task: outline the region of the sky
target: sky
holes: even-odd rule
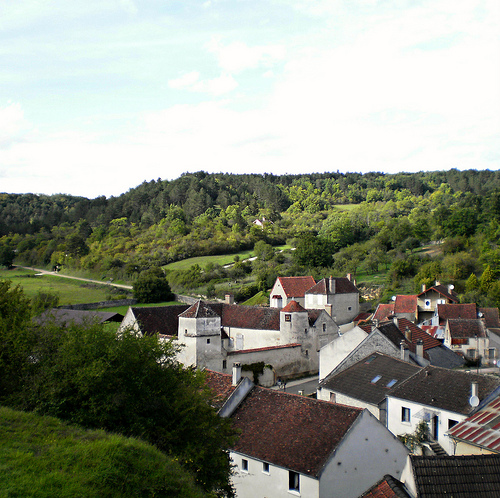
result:
[[[62,193],[91,198],[117,196],[146,181],[174,179],[187,172],[299,174],[325,172],[379,172],[390,173],[456,169],[500,169],[500,2],[496,0],[55,0],[0,0],[0,192],[53,194]]]

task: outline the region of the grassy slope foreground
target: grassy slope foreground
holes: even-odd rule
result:
[[[193,498],[205,496],[195,485],[191,477],[175,462],[152,446],[138,440],[115,435],[110,435],[102,431],[91,431],[68,425],[55,418],[41,416],[0,407],[0,476],[0,497],[66,497],[70,498],[81,497],[166,497]]]

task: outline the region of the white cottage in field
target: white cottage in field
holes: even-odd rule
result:
[[[214,389],[219,413],[229,418],[240,435],[229,451],[235,468],[233,480],[238,498],[253,498],[302,496],[309,498],[356,498],[387,474],[400,478],[408,453],[407,448],[393,435],[368,411],[263,388],[250,386],[246,383],[231,385],[236,378],[210,371],[208,383]]]

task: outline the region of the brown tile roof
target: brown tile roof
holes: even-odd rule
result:
[[[420,456],[410,455],[418,498],[441,498],[445,496],[456,498],[489,497],[494,498],[500,496],[500,455],[488,455],[446,456]]]
[[[253,306],[234,305],[221,304],[222,322],[222,327],[232,327],[261,330],[280,330],[280,310],[277,308]]]
[[[389,475],[385,475],[384,478],[363,494],[360,498],[410,498],[410,495],[406,491],[403,484],[398,480]]]
[[[331,294],[339,294],[360,293],[356,287],[351,280],[346,277],[331,277],[322,279],[315,285],[306,291],[306,294],[318,294],[322,295]],[[334,284],[334,293],[331,289],[330,280],[333,280]]]
[[[497,397],[483,408],[472,415],[449,430],[448,433],[453,439],[464,441],[468,443],[491,451],[496,453],[500,453],[500,397]]]
[[[417,295],[397,295],[394,304],[394,313],[416,313],[417,309]]]
[[[477,319],[477,311],[475,303],[470,303],[466,304],[437,304],[437,314],[439,318],[439,322],[443,324],[449,319],[456,319],[460,318],[465,319]]]
[[[298,276],[294,277],[278,277],[279,282],[280,282],[283,289],[287,298],[300,298],[304,297],[306,291],[315,285],[315,279],[311,276]]]
[[[483,316],[484,321],[487,328],[500,328],[500,323],[499,312],[498,308],[479,308],[479,311]]]
[[[154,334],[158,333],[171,336],[177,336],[178,332],[178,316],[186,310],[190,306],[186,305],[170,305],[172,306],[150,307],[133,307],[132,311],[140,326],[141,332],[144,334]]]
[[[282,309],[283,312],[306,312],[307,310],[302,306],[294,300],[292,300],[283,308]]]
[[[320,388],[326,388],[335,392],[341,393],[359,400],[375,405],[382,403],[388,393],[407,379],[419,371],[422,368],[389,356],[376,352],[366,357],[348,368],[336,374],[327,376],[319,385]]]
[[[233,355],[238,355],[257,352],[275,350],[290,348],[302,347],[300,343],[292,343],[288,344],[275,346],[272,346],[242,350],[228,351],[227,354],[228,356]]]
[[[488,337],[483,323],[480,319],[448,319],[448,326],[452,340],[457,339],[467,339],[476,337],[481,338]]]
[[[187,318],[203,318],[220,316],[220,314],[216,312],[211,305],[200,300],[199,300],[188,308],[188,309],[179,315],[180,317]]]
[[[496,389],[500,386],[500,377],[490,376],[446,369],[432,366],[427,366],[391,391],[390,396],[415,402],[420,404],[439,408],[467,415],[473,410],[469,403],[472,382],[478,382],[478,397],[483,400]]]
[[[231,417],[235,429],[240,432],[238,440],[232,449],[237,452],[304,474],[318,477],[328,459],[361,414],[362,410],[332,403],[259,387],[255,387],[235,411]]]
[[[211,405],[218,411],[236,388],[232,384],[232,375],[221,373],[206,369],[206,385],[212,392]]]

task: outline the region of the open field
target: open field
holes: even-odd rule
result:
[[[28,298],[33,298],[39,291],[55,293],[60,297],[60,305],[89,303],[107,300],[112,292],[109,286],[102,285],[73,280],[54,275],[37,275],[36,271],[15,268],[10,270],[0,270],[0,279],[12,280],[13,285],[20,285],[24,291]]]
[[[239,257],[241,261],[254,257],[253,250],[247,250],[249,251],[244,251],[234,254],[230,254],[207,256],[194,257],[168,264],[164,268],[168,270],[186,270],[195,264],[199,265],[203,269],[208,263],[217,264],[221,266],[234,263],[235,256]],[[284,250],[291,249],[291,246],[287,245],[275,246],[275,250]]]

